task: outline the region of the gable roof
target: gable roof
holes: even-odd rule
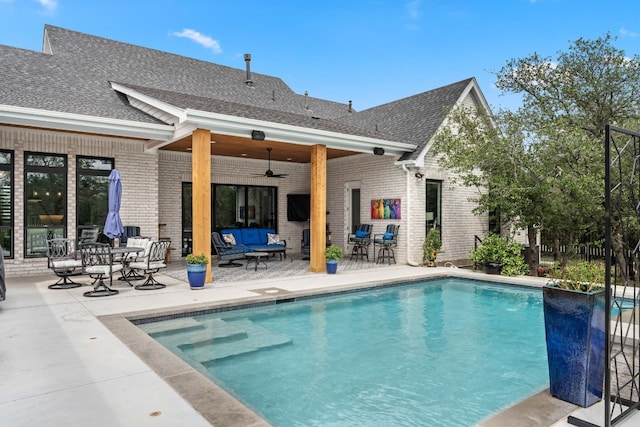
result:
[[[444,121],[447,113],[456,103],[461,102],[467,94],[473,91],[477,102],[486,104],[474,78],[469,78],[464,80],[402,99],[388,103],[337,119],[342,122],[363,128],[372,129],[399,137],[404,141],[418,145],[417,149],[410,153],[405,153],[400,160],[405,161],[416,160],[424,155],[430,141]]]
[[[352,110],[350,105],[296,94],[279,78],[251,72],[252,85],[247,84],[247,71],[52,26],[46,24],[42,53],[0,45],[0,120],[8,117],[7,123],[27,124],[32,115],[49,113],[50,117],[40,120],[43,125],[61,119],[50,127],[63,129],[66,122],[75,124],[74,130],[99,131],[102,121],[110,122],[103,128],[116,134],[168,141],[178,134],[175,124],[166,120],[167,114],[153,114],[148,106],[131,97],[141,94],[185,111],[199,111],[193,117],[220,115],[295,127],[304,131],[299,135],[311,139],[317,135],[304,129],[317,130],[322,138],[358,146],[385,143],[405,161],[417,161],[425,154],[429,141],[443,122],[447,110],[472,90],[483,100],[475,79],[469,79],[359,112]],[[83,126],[85,121],[92,124]]]

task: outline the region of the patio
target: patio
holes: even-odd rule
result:
[[[215,282],[198,291],[192,291],[179,277],[184,274],[183,261],[173,261],[166,273],[158,276],[168,287],[154,291],[139,292],[124,283],[114,285],[121,291],[118,295],[92,299],[81,296],[89,284],[88,278],[80,278],[87,286],[57,291],[46,287],[57,279],[53,274],[9,280],[7,300],[0,304],[0,317],[2,321],[0,364],[3,376],[0,386],[0,409],[3,425],[28,426],[40,424],[75,426],[175,425],[204,426],[213,425],[205,417],[214,416],[220,426],[266,425],[255,420],[251,421],[233,402],[213,399],[202,391],[192,373],[176,369],[174,362],[152,350],[148,337],[130,323],[125,317],[143,313],[177,312],[218,303],[230,304],[267,297],[263,290],[276,288],[292,296],[315,292],[332,291],[394,281],[403,281],[445,275],[486,278],[484,274],[462,269],[446,268],[419,268],[402,265],[386,265],[342,260],[337,275],[307,272],[308,261],[298,259],[291,261],[269,260],[269,269],[256,272],[242,268],[222,269],[214,267]],[[541,393],[513,412],[503,413],[505,417],[486,421],[483,426],[512,426],[515,418],[521,426],[566,426],[565,415],[576,408],[572,405],[560,405],[546,393]],[[499,281],[541,286],[543,279],[530,277],[516,278],[491,277]],[[208,411],[197,412],[197,403],[183,399],[184,391],[193,393]],[[596,405],[588,410],[595,416],[588,418],[596,421],[601,411]],[[564,418],[559,422],[549,422],[549,417]],[[625,425],[634,425],[632,419]]]

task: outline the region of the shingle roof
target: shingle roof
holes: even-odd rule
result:
[[[373,130],[360,128],[342,122],[289,112],[254,106],[204,97],[128,84],[119,83],[145,95],[183,109],[191,109],[233,116],[266,121],[345,134],[374,138],[397,142],[405,142],[397,137]]]
[[[381,132],[399,137],[405,142],[419,145],[414,152],[404,154],[400,160],[415,160],[420,154],[443,121],[447,112],[460,98],[462,94],[475,79],[470,78],[452,84],[395,101],[342,117],[336,120],[358,127],[377,130]]]
[[[474,79],[469,79],[359,112],[350,111],[346,104],[296,94],[279,78],[252,72],[253,87],[246,84],[246,71],[52,26],[45,25],[45,52],[41,53],[0,45],[0,104],[148,123],[160,123],[157,119],[129,105],[126,98],[111,88],[109,82],[117,82],[182,107],[264,120],[418,145],[418,149],[403,156],[402,160],[414,160],[418,157],[443,120],[447,109],[457,101],[462,93]]]

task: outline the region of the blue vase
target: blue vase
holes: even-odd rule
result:
[[[583,407],[589,406],[601,400],[603,393],[604,370],[606,365],[605,344],[605,322],[607,317],[605,307],[605,291],[587,292],[574,291],[545,286],[543,290],[543,302],[551,395],[555,397]]]
[[[326,260],[326,265],[327,273],[330,274],[334,274],[337,272],[338,260]]]
[[[203,289],[206,277],[206,265],[194,264],[187,264],[187,275],[188,279],[191,289]]]

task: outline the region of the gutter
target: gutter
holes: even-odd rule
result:
[[[406,166],[406,164],[401,164],[402,169],[405,173],[406,177],[406,184],[407,204],[406,208],[402,207],[405,212],[411,212],[410,205],[411,201],[410,188],[411,176],[411,172]],[[407,262],[411,266],[417,267],[421,264],[410,259],[411,250],[410,245],[410,239],[407,237]],[[407,236],[410,236],[411,234],[411,216],[409,213],[407,216],[406,229],[407,227]]]

